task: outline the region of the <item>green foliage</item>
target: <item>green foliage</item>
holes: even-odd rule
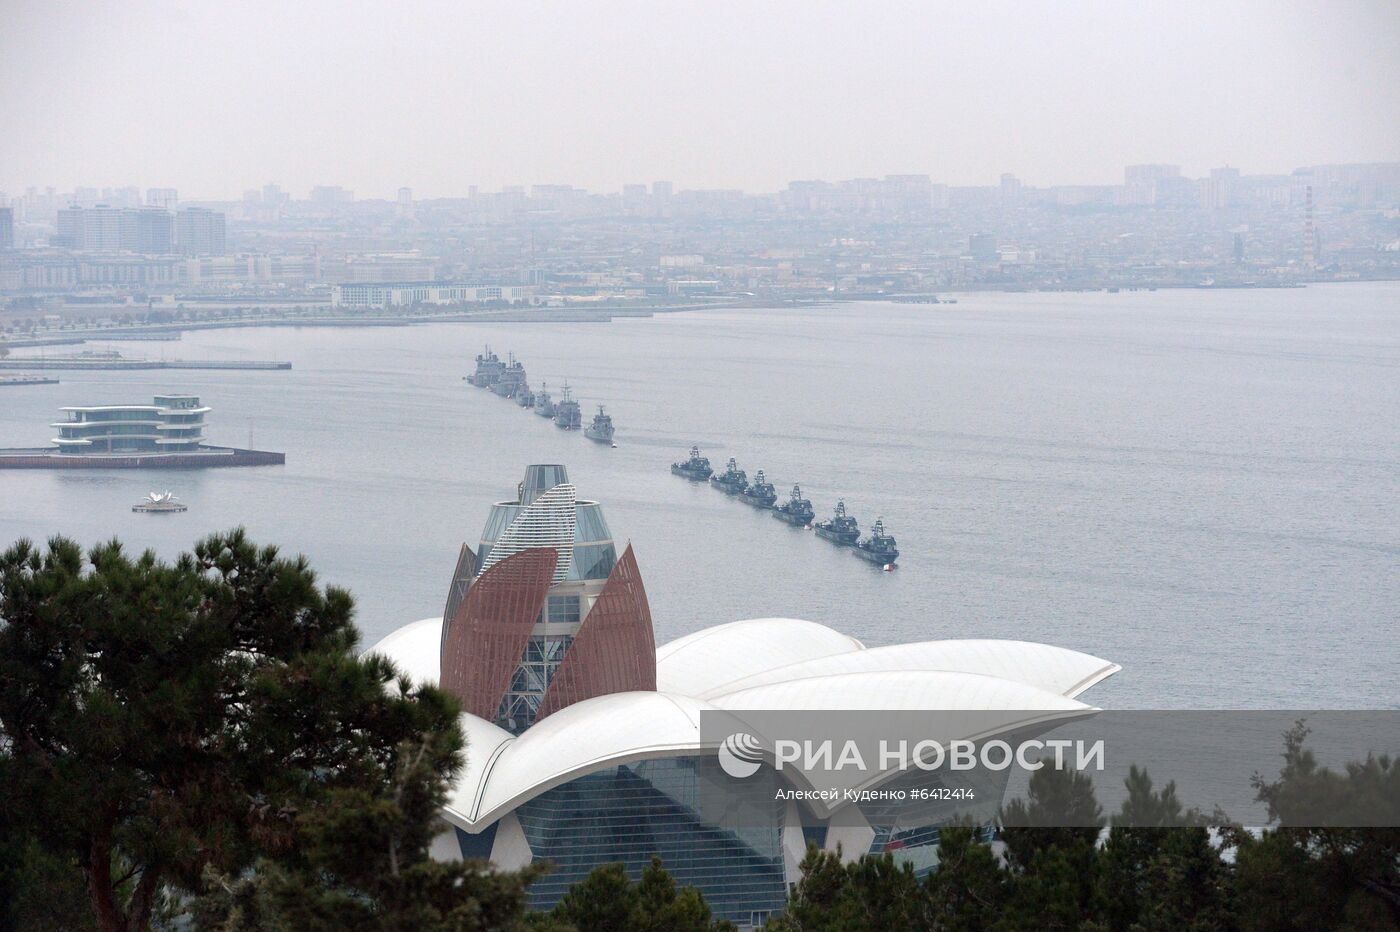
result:
[[[1081,775],[1042,769],[1032,778],[1026,802],[1008,807],[1004,860],[969,827],[951,827],[940,830],[937,866],[926,875],[912,900],[903,877],[913,873],[886,853],[843,864],[839,853],[810,848],[801,865],[802,878],[790,888],[786,909],[767,928],[784,932],[839,932],[870,928],[925,928],[945,930],[1095,929],[1149,932],[1172,930],[1347,930],[1400,929],[1400,831],[1393,829],[1322,829],[1285,826],[1255,834],[1230,827],[1208,829],[1201,814],[1183,807],[1171,782],[1157,790],[1146,772],[1131,767],[1125,800],[1107,832],[1090,782]],[[1318,767],[1303,745],[1307,733],[1300,726],[1286,736],[1285,765],[1277,781],[1256,783],[1260,800],[1281,807],[1271,812],[1279,818],[1313,786],[1330,795],[1340,811],[1366,812],[1373,818],[1384,809],[1349,809],[1360,800],[1392,805],[1391,768],[1387,759],[1368,759],[1336,775]]]
[[[84,553],[62,537],[42,549],[22,541],[0,555],[0,929],[139,930],[160,919],[226,932],[355,928],[388,932],[517,929],[617,932],[706,932],[725,928],[694,888],[680,888],[656,858],[634,883],[620,864],[600,866],[546,914],[527,914],[526,889],[544,868],[502,873],[476,861],[434,862],[428,852],[464,750],[454,698],[404,680],[383,658],[358,659],[350,596],[335,588],[320,589],[305,560],[283,558],[237,531],[210,537],[172,563],[128,555],[115,541]],[[1285,736],[1284,765],[1276,780],[1255,779],[1256,794],[1280,827],[1252,834],[1184,808],[1171,782],[1158,789],[1146,773],[1132,768],[1122,808],[1106,822],[1087,776],[1044,768],[1032,777],[1028,797],[1005,808],[1000,852],[968,826],[941,829],[937,865],[922,878],[893,852],[844,861],[840,853],[809,847],[774,930],[948,929],[1301,930],[1400,929],[1400,829],[1312,828],[1324,810],[1332,822],[1400,822],[1400,763],[1373,756],[1335,772],[1317,765],[1301,723]]]
[[[938,866],[925,880],[930,926],[952,932],[973,932],[993,926],[1003,912],[1010,893],[1010,878],[989,845],[981,842],[974,827],[946,827],[939,831]]]
[[[1243,928],[1252,930],[1361,929],[1400,929],[1400,828],[1309,828],[1324,811],[1337,822],[1400,824],[1400,766],[1390,757],[1373,757],[1349,764],[1343,774],[1320,767],[1305,744],[1309,729],[1300,721],[1285,736],[1284,764],[1276,781],[1254,780],[1257,796],[1281,827],[1258,836],[1242,831],[1235,832],[1235,887]]]
[[[584,879],[570,888],[553,911],[533,924],[536,929],[576,929],[580,932],[720,932],[734,927],[726,921],[713,919],[710,909],[696,888],[677,889],[674,880],[664,868],[659,857],[653,856],[651,864],[643,870],[639,881],[634,885],[621,863],[606,864],[595,869]]]
[[[456,701],[444,693],[399,680],[391,664],[379,658],[358,659],[350,596],[337,588],[319,589],[306,562],[254,546],[241,530],[210,537],[170,564],[148,552],[132,559],[116,541],[93,549],[86,560],[75,543],[56,537],[44,551],[22,540],[0,556],[0,760],[8,832],[35,845],[26,870],[46,862],[59,872],[76,865],[95,927],[106,931],[147,928],[166,889],[197,892],[208,878],[239,877],[256,862],[256,881],[224,882],[218,889],[248,920],[227,927],[268,927],[274,914],[302,929],[385,917],[385,927],[428,927],[437,918],[477,909],[485,919],[523,907],[522,879],[430,863],[425,853],[446,786],[462,760]],[[58,889],[74,884],[56,875]]]

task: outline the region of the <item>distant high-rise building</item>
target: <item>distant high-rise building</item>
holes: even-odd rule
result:
[[[14,249],[14,212],[12,207],[0,207],[0,251]]]
[[[1180,169],[1179,165],[1163,164],[1142,164],[1126,166],[1124,174],[1125,185],[1149,184],[1168,179],[1180,177]]]
[[[124,236],[124,247],[143,254],[153,255],[166,254],[172,252],[174,227],[172,214],[164,207],[149,207],[125,212],[130,215],[132,230]]]
[[[405,208],[410,208],[413,204],[413,196],[411,187],[399,187],[397,194],[397,202],[400,207]]]
[[[1143,206],[1158,205],[1169,198],[1165,197],[1175,181],[1182,181],[1179,166],[1168,164],[1141,164],[1127,166],[1124,171],[1124,183],[1123,202],[1128,205]]]
[[[83,224],[81,209],[75,207],[59,209],[56,214],[56,221],[55,232],[50,241],[51,245],[70,248],[81,248]]]
[[[996,263],[999,259],[997,239],[993,233],[972,233],[969,238],[969,253],[975,261],[982,263]]]
[[[279,185],[274,183],[266,183],[262,189],[262,205],[269,207],[280,207],[286,204],[290,199],[290,195],[283,192]]]
[[[1239,233],[1235,233],[1233,243],[1233,258],[1234,264],[1239,265],[1243,264],[1245,252],[1245,244],[1243,234]]]
[[[114,208],[107,205],[99,205],[93,208],[71,207],[57,211],[56,233],[50,244],[87,252],[102,253],[133,252],[147,254],[166,254],[171,252],[173,228],[171,214],[160,207]]]
[[[652,186],[652,196],[658,199],[670,199],[673,194],[673,184],[669,181],[655,181]]]
[[[156,207],[166,210],[175,210],[178,200],[178,190],[173,188],[149,188],[146,192],[145,204],[149,207]]]
[[[57,210],[56,232],[51,244],[89,252],[108,253],[120,252],[125,248],[133,248],[134,232],[123,245],[123,225],[130,231],[134,231],[135,223],[134,218],[125,222],[123,216],[127,211],[101,204],[91,208],[74,206]]]
[[[1229,167],[1224,167],[1211,170],[1210,177],[1200,182],[1200,206],[1206,209],[1222,209],[1232,206],[1240,180],[1240,170]]]
[[[309,200],[319,205],[334,205],[351,203],[354,199],[354,192],[337,185],[318,185],[311,189]]]
[[[175,228],[175,239],[178,250],[185,255],[197,256],[204,255],[222,255],[226,253],[225,217],[223,213],[201,208],[186,208],[176,213]]]
[[[1014,174],[1008,173],[1003,173],[1000,178],[1000,194],[1004,202],[1014,202],[1019,199],[1022,185],[1020,181]]]

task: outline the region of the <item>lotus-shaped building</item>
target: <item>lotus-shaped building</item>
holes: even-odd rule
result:
[[[937,826],[881,824],[837,802],[811,804],[775,797],[774,785],[805,786],[801,767],[753,781],[731,779],[717,764],[724,740],[701,728],[705,714],[738,717],[794,710],[836,714],[854,710],[999,712],[998,731],[1022,733],[1095,711],[1077,697],[1120,668],[1111,662],[1071,650],[1019,640],[945,640],[867,648],[854,638],[815,622],[786,618],[749,619],[706,628],[656,648],[643,581],[629,546],[619,558],[598,504],[578,499],[562,466],[530,466],[514,500],[495,504],[477,550],[463,545],[443,616],[407,624],[371,647],[417,681],[436,682],[462,699],[467,761],[441,814],[447,829],[435,842],[434,856],[485,858],[506,869],[548,859],[556,869],[531,889],[535,906],[547,907],[596,866],[621,861],[634,876],[657,853],[680,883],[699,886],[717,915],[750,926],[780,908],[809,842],[852,856],[891,849],[921,865],[932,862]],[[731,809],[746,814],[732,824],[709,817],[701,797],[718,779]],[[876,773],[868,778],[871,786],[899,775]]]

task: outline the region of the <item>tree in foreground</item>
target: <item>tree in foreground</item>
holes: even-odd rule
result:
[[[523,912],[525,876],[497,874],[473,864],[436,865],[426,856],[438,804],[462,758],[456,701],[442,691],[401,681],[387,660],[357,657],[350,596],[337,588],[319,589],[307,562],[254,546],[241,530],[208,538],[170,564],[148,552],[133,559],[114,541],[84,554],[72,541],[55,537],[44,551],[23,540],[0,556],[0,798],[9,865],[0,892],[38,876],[55,891],[83,889],[94,928],[119,932],[148,928],[165,891],[193,893],[214,884],[196,911],[202,924],[230,927],[486,928],[503,926]]]
[[[1235,846],[1235,886],[1244,928],[1295,930],[1329,928],[1353,930],[1400,929],[1400,827],[1400,759],[1375,755],[1348,764],[1343,773],[1320,766],[1306,744],[1309,729],[1301,721],[1285,735],[1284,764],[1277,780],[1254,779],[1258,800],[1265,803],[1279,828],[1259,835],[1236,831],[1231,839]],[[1317,827],[1327,824],[1373,827]]]
[[[571,886],[551,913],[533,915],[532,927],[539,930],[575,929],[579,932],[722,932],[736,928],[729,921],[715,919],[699,890],[693,887],[678,888],[658,856],[653,856],[650,865],[644,869],[638,882],[633,884],[621,863],[607,864],[594,869],[585,879]]]

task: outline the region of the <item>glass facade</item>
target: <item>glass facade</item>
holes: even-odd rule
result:
[[[616,549],[600,504],[583,500],[575,505],[576,521],[572,557],[566,578],[573,581],[604,580],[611,573],[617,559]],[[500,540],[512,523],[526,509],[518,503],[496,503],[492,508],[481,536],[478,561],[478,566],[489,566],[492,545]]]
[[[535,908],[551,908],[569,887],[600,865],[620,861],[634,880],[657,854],[678,884],[698,886],[716,915],[744,923],[783,907],[786,889],[781,841],[782,803],[774,800],[776,782],[758,777],[740,789],[747,805],[772,813],[763,829],[728,830],[702,821],[695,810],[704,769],[718,767],[713,757],[679,757],[622,765],[592,773],[545,792],[515,810],[536,861],[551,860],[555,869],[530,887],[530,899]],[[751,815],[743,823],[754,825]]]
[[[75,454],[145,453],[150,454],[189,452],[199,450],[203,440],[204,414],[210,409],[201,406],[197,396],[156,396],[154,405],[79,407],[64,408],[68,419],[53,425],[58,432],[54,440],[60,453]]]
[[[494,723],[514,734],[519,734],[535,722],[541,704],[556,671],[574,640],[571,636],[542,636],[532,635],[527,642],[524,655],[512,677],[509,688],[503,698]],[[576,598],[573,612],[577,612]]]
[[[606,579],[612,571],[616,561],[616,553],[614,545],[610,543],[581,545],[573,547],[573,558],[567,578],[571,580],[595,580]]]

